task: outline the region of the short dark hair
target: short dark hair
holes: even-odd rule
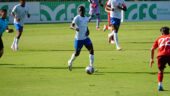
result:
[[[0,9],[0,11],[7,13],[7,9]]]
[[[80,11],[81,10],[84,10],[85,12],[85,7],[83,6],[79,6]]]
[[[162,27],[160,30],[160,32],[161,32],[166,35],[170,34],[169,33],[169,27],[165,26],[166,27]]]

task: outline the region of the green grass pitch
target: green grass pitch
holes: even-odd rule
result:
[[[13,52],[10,48],[12,42],[15,35],[15,33],[9,34],[4,32],[3,38],[5,50],[3,57],[0,60],[0,96],[169,96],[170,92],[170,69],[168,66],[165,70],[164,80],[163,84],[166,91],[160,92],[157,91],[157,66],[156,62],[151,70],[148,65],[150,57],[150,49],[152,45],[154,40],[160,35],[159,28],[166,25],[168,26],[170,25],[169,21],[155,22],[124,22],[121,26],[119,32],[119,38],[120,44],[123,49],[122,51],[116,51],[114,45],[108,44],[107,40],[107,36],[108,32],[96,31],[95,28],[95,23],[89,23],[90,37],[94,45],[95,53],[95,66],[97,70],[93,75],[89,75],[85,73],[85,67],[89,64],[88,53],[84,47],[79,57],[78,57],[74,63],[72,72],[69,72],[67,68],[67,61],[70,57],[74,50],[73,41],[74,43],[74,36],[75,32],[73,30],[69,29],[70,23],[48,24],[31,24],[25,25],[24,32],[22,37],[19,43],[19,52]],[[107,23],[103,21],[101,25],[105,24]],[[13,28],[12,24],[9,26]]]

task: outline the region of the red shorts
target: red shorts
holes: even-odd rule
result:
[[[170,67],[170,56],[159,56],[158,58],[157,56],[158,64],[158,68],[160,69],[164,69],[166,66],[167,63]]]

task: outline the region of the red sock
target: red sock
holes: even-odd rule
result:
[[[108,30],[108,25],[106,25],[106,30]]]
[[[158,82],[162,82],[163,80],[163,73],[158,73]]]

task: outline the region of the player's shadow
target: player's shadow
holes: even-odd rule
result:
[[[166,91],[170,91],[170,90],[168,90],[164,89],[163,92]]]
[[[69,51],[67,52],[71,51],[71,52],[75,50],[65,50],[53,49],[45,49],[47,50],[39,49],[30,49],[28,50],[22,50],[20,51],[31,52],[51,52],[64,51]]]
[[[0,64],[0,66],[11,66],[22,65],[20,64],[6,64],[2,63],[4,64]]]
[[[68,67],[66,66],[62,67],[64,66],[60,67],[54,67],[56,66],[50,67],[24,67],[18,66],[20,67],[10,67],[8,68],[19,69],[68,69]],[[80,69],[85,69],[85,67],[73,67],[72,69],[74,70],[75,68],[75,70]],[[104,67],[100,67],[100,69],[104,69]]]
[[[154,42],[124,42],[122,43],[126,43],[139,44],[152,44]]]
[[[11,67],[9,68],[18,69],[45,69],[43,70],[48,69],[68,69],[68,67]],[[75,67],[72,69],[84,69],[84,67]]]
[[[102,74],[146,74],[153,75],[157,75],[157,72],[97,72],[95,73]],[[164,72],[164,74],[170,74],[170,72]]]
[[[57,49],[44,49],[46,50],[38,49],[32,49],[28,50],[21,50],[19,51],[28,52],[57,52],[61,51],[66,52],[74,52],[76,50],[68,50],[70,49],[66,50],[68,49],[63,50]],[[109,49],[111,50],[99,49],[101,50],[97,49],[94,51],[115,51],[113,50]],[[88,51],[86,49],[82,49],[81,51]],[[147,48],[146,50],[148,50]],[[122,51],[124,51],[123,49]]]

